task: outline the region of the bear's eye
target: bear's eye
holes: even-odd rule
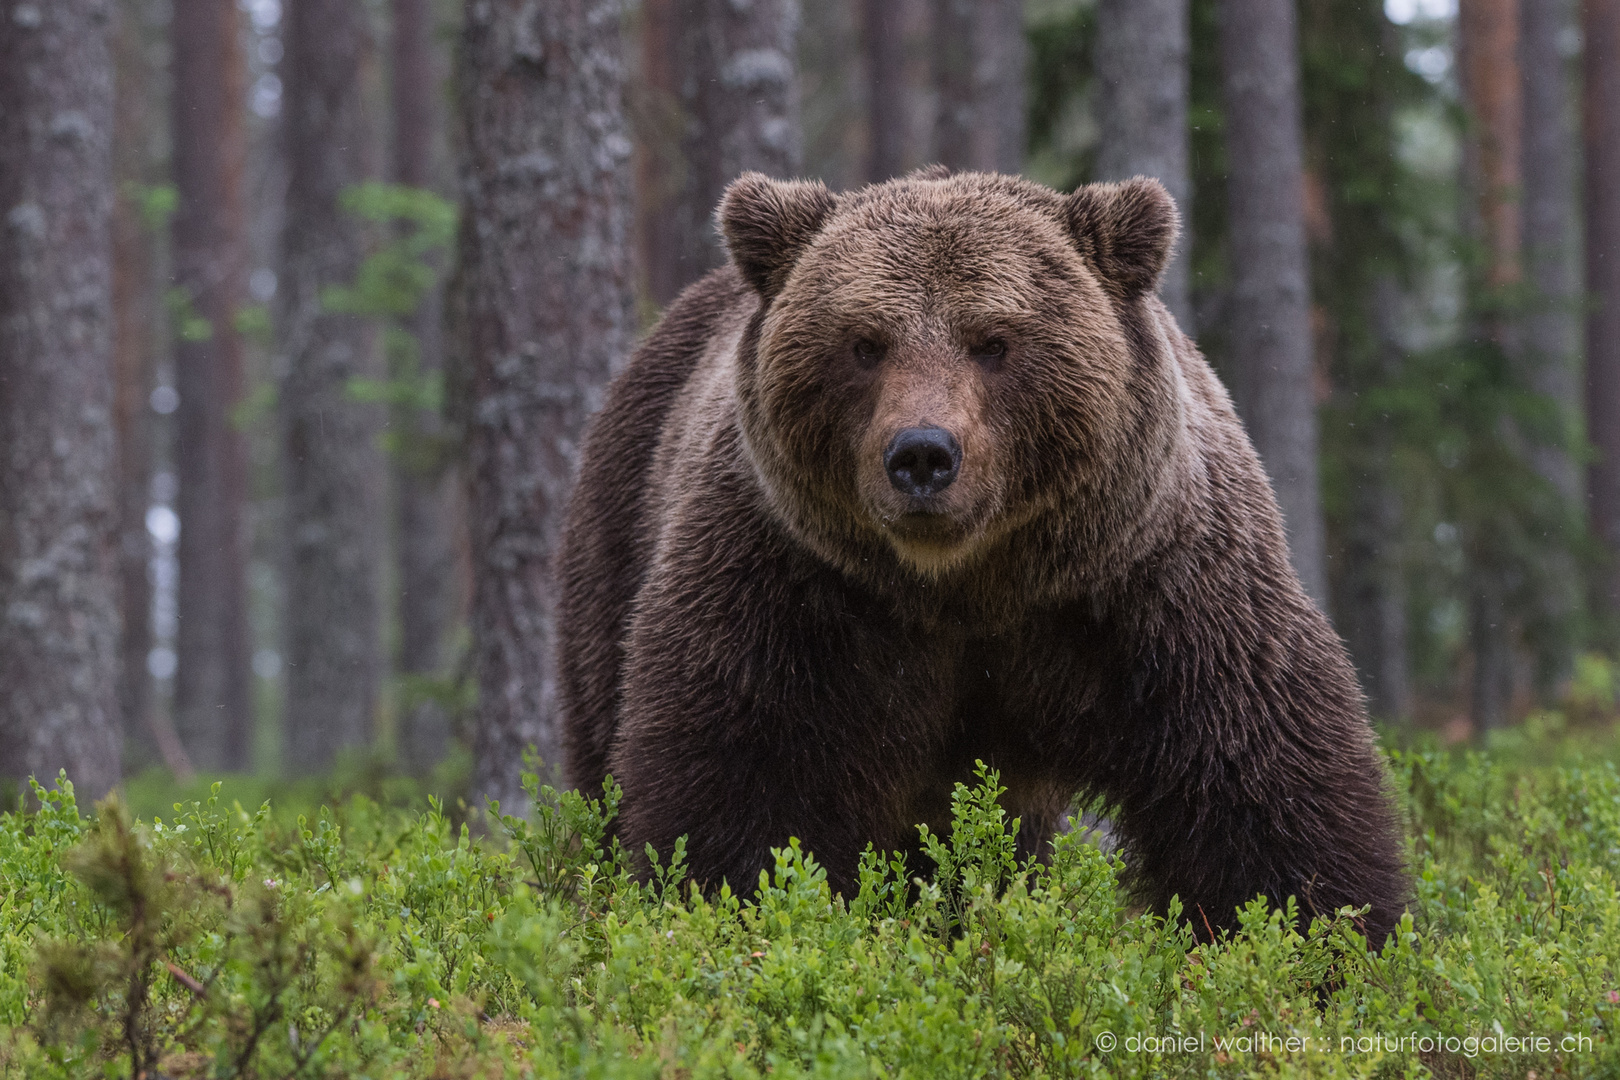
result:
[[[972,350],[972,355],[975,360],[986,367],[992,369],[999,365],[1006,353],[1006,344],[1004,340],[999,338],[991,338]]]
[[[879,344],[868,338],[860,338],[854,343],[853,350],[855,357],[861,364],[869,366],[875,364],[882,358],[883,350]]]

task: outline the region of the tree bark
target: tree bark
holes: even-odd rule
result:
[[[137,770],[157,762],[162,757],[150,723],[155,715],[153,686],[146,659],[152,646],[150,562],[154,548],[145,523],[155,444],[148,397],[155,384],[158,296],[157,258],[152,233],[144,226],[137,191],[154,180],[148,167],[148,149],[156,130],[151,85],[156,72],[148,60],[136,3],[121,0],[116,11],[113,165],[120,192],[114,203],[112,284],[115,421],[118,464],[119,564],[122,622],[118,693],[125,763]]]
[[[1518,0],[1470,0],[1459,7],[1457,40],[1460,82],[1470,121],[1463,157],[1466,230],[1478,247],[1482,263],[1474,277],[1486,298],[1493,300],[1521,279],[1521,225],[1519,201],[1521,181],[1522,86],[1518,64]],[[1499,548],[1503,532],[1492,515],[1486,513],[1463,534],[1470,565],[1470,642],[1473,655],[1471,710],[1476,730],[1497,728],[1506,722],[1513,692],[1513,642],[1516,635],[1508,601],[1511,556]],[[1488,309],[1475,315],[1470,333],[1514,358],[1520,353],[1506,317]]]
[[[1620,617],[1620,0],[1584,0],[1583,106],[1586,289],[1590,305],[1586,321],[1586,430],[1596,452],[1587,474],[1587,497],[1591,528],[1604,549],[1605,565],[1593,585],[1594,608],[1612,624]]]
[[[863,0],[822,0],[801,6],[802,18],[797,55],[804,148],[804,176],[817,177],[835,191],[858,187],[864,180],[867,166],[865,111],[866,79],[861,64],[850,59],[860,55]]]
[[[1097,9],[1095,60],[1100,128],[1096,173],[1098,180],[1122,180],[1143,174],[1160,180],[1180,207],[1184,229],[1190,224],[1192,188],[1189,167],[1188,109],[1190,40],[1188,0],[1101,0]],[[1185,234],[1160,283],[1160,295],[1187,334],[1194,332],[1187,253],[1191,246]]]
[[[934,158],[953,169],[993,171],[1015,174],[1022,169],[1026,145],[1025,77],[1028,59],[1021,0],[933,0],[933,55],[934,85],[938,96]]]
[[[1397,442],[1393,418],[1385,414],[1365,417],[1356,422],[1356,438],[1346,448],[1352,483],[1341,573],[1342,594],[1336,594],[1336,621],[1349,645],[1375,718],[1396,722],[1411,717],[1413,700],[1408,645],[1406,566],[1403,554],[1404,508],[1395,473]],[[1388,387],[1398,384],[1403,353],[1399,342],[1400,284],[1387,274],[1373,281],[1367,297],[1378,347],[1373,386]]]
[[[928,95],[930,70],[926,55],[928,15],[927,0],[862,0],[862,40],[867,86],[867,182],[878,183],[926,164],[931,151],[928,144],[931,133],[920,119],[933,111]]]
[[[649,148],[639,172],[641,230],[650,296],[658,305],[667,304],[685,286],[726,260],[712,216],[726,185],[743,171],[755,170],[783,179],[797,174],[803,157],[796,73],[796,40],[799,17],[798,0],[755,0],[745,5],[726,0],[650,0],[644,5],[643,72],[658,101],[673,118],[676,139],[664,138]]]
[[[1518,63],[1518,0],[1469,0],[1458,7],[1458,69],[1471,124],[1464,155],[1464,167],[1469,188],[1469,224],[1483,251],[1485,287],[1499,288],[1521,280],[1521,225],[1519,201],[1521,180],[1522,88]]]
[[[146,31],[150,5],[140,0],[118,0],[114,41],[115,108],[112,152],[117,194],[113,214],[112,306],[113,310],[114,417],[118,467],[118,550],[122,624],[118,698],[126,770],[138,770],[159,762],[181,779],[191,777],[191,765],[166,714],[159,712],[146,659],[153,645],[151,563],[155,551],[146,523],[155,458],[155,432],[149,400],[156,383],[156,360],[162,344],[159,240],[155,229],[144,220],[141,191],[165,177],[152,148],[164,141],[159,86],[162,70]]]
[[[1294,566],[1308,594],[1325,609],[1327,597],[1324,538],[1318,475],[1318,420],[1316,410],[1303,194],[1303,166],[1296,14],[1292,0],[1223,0],[1220,39],[1229,172],[1227,182],[1231,292],[1229,313],[1232,394],[1276,491],[1288,532]]]
[[[11,4],[0,21],[0,617],[0,775],[21,779],[33,774],[48,783],[63,768],[85,797],[100,798],[120,774],[117,684],[120,632],[111,301],[113,61],[109,46],[112,13],[108,0],[55,0]]]
[[[626,254],[630,221],[631,149],[622,110],[623,80],[619,0],[562,0],[541,6],[514,0],[474,0],[467,5],[459,75],[464,142],[460,176],[464,199],[457,274],[450,295],[466,437],[474,581],[473,624],[480,712],[475,738],[476,786],[484,794],[516,802],[523,750],[532,743],[553,766],[561,760],[554,716],[552,556],[574,474],[580,432],[610,373],[630,350],[634,329],[631,269]]]
[[[285,524],[290,561],[286,576],[286,691],[283,767],[301,772],[326,768],[340,749],[365,745],[371,739],[380,665],[380,571],[383,549],[385,465],[376,444],[381,418],[379,407],[351,401],[346,386],[353,377],[381,378],[380,359],[369,320],[324,309],[321,290],[353,281],[366,252],[366,232],[357,218],[339,208],[343,189],[375,176],[374,125],[367,107],[374,57],[366,9],[354,0],[288,0],[284,22],[285,82],[283,117],[288,175],[281,283],[281,330],[288,368],[281,390],[285,468]]]
[[[1520,64],[1523,85],[1522,198],[1524,265],[1531,292],[1531,308],[1522,322],[1521,356],[1526,384],[1557,410],[1557,430],[1553,437],[1539,439],[1529,448],[1533,465],[1564,501],[1571,534],[1578,531],[1582,490],[1580,472],[1571,449],[1580,423],[1580,296],[1577,266],[1579,210],[1576,199],[1577,126],[1574,114],[1569,59],[1562,42],[1575,28],[1572,0],[1520,0]],[[1554,695],[1573,670],[1573,624],[1580,606],[1580,583],[1575,554],[1562,539],[1543,561],[1545,578],[1540,615],[1548,628],[1538,647],[1538,682],[1544,696]]]
[[[250,768],[253,730],[246,555],[247,447],[231,419],[244,391],[244,343],[234,324],[245,295],[247,244],[244,175],[246,152],[244,62],[239,11],[234,0],[175,0],[171,28],[173,47],[173,172],[179,203],[173,226],[175,296],[184,298],[175,341],[175,374],[178,399],[175,454],[180,522],[175,725],[192,762],[203,769],[240,771]]]
[[[430,677],[440,673],[445,663],[444,642],[452,617],[456,563],[453,474],[436,448],[444,438],[442,417],[433,410],[402,409],[393,423],[406,432],[414,452],[396,457],[393,466],[396,500],[396,545],[400,638],[398,669],[406,676]],[[442,78],[433,39],[433,12],[430,0],[393,0],[392,79],[394,177],[398,183],[419,188],[436,188],[435,164],[443,135],[437,97]],[[412,774],[425,775],[446,756],[449,746],[449,718],[438,702],[409,700],[400,715],[398,747],[401,760]],[[443,370],[441,291],[436,282],[407,326],[417,345],[417,376],[440,375]]]

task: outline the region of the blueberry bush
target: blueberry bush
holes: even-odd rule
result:
[[[1060,835],[1046,863],[1018,863],[994,771],[956,792],[952,833],[924,836],[925,866],[869,851],[856,896],[833,896],[812,853],[791,842],[756,883],[705,894],[686,879],[681,850],[652,854],[652,873],[636,876],[610,830],[619,792],[610,784],[593,798],[528,782],[528,813],[503,815],[498,805],[458,826],[437,801],[415,811],[357,796],[294,818],[229,802],[222,788],[142,822],[114,798],[85,815],[64,778],[0,816],[0,1076],[231,1078],[623,1077],[1344,1076],[1620,1077],[1620,774],[1600,755],[1554,759],[1511,744],[1490,752],[1391,751],[1393,772],[1410,821],[1415,892],[1409,913],[1388,943],[1365,942],[1352,909],[1305,923],[1290,902],[1250,904],[1235,935],[1202,945],[1178,909],[1164,917],[1138,908],[1121,886],[1122,857],[1084,829]]]

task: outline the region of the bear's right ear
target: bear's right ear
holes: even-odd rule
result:
[[[729,251],[744,280],[768,302],[780,291],[804,248],[822,228],[836,204],[836,196],[818,181],[776,181],[756,171],[743,174],[728,186],[715,215]]]
[[[1159,181],[1138,176],[1125,182],[1092,184],[1081,187],[1063,200],[1067,228],[1084,257],[1098,270],[1106,286],[1128,300],[1154,288],[1168,260],[1179,229],[1179,217],[1173,200]]]

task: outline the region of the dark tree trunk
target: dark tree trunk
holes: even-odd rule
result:
[[[1532,309],[1523,321],[1521,350],[1527,384],[1558,410],[1559,430],[1556,437],[1539,439],[1531,448],[1532,463],[1564,501],[1572,532],[1582,510],[1580,472],[1571,449],[1580,419],[1580,298],[1577,266],[1579,213],[1576,197],[1576,126],[1569,58],[1562,43],[1575,28],[1573,0],[1521,0],[1520,64],[1523,83],[1522,210],[1525,270],[1532,290]],[[1538,643],[1538,681],[1543,696],[1554,695],[1573,670],[1573,625],[1580,603],[1580,585],[1574,552],[1562,542],[1545,558],[1540,619],[1547,625]]]
[[[153,735],[154,688],[146,660],[153,643],[151,619],[152,591],[148,568],[154,548],[145,522],[154,457],[154,433],[148,397],[155,384],[157,338],[155,320],[159,297],[157,254],[152,232],[144,227],[137,190],[154,179],[148,168],[148,149],[156,130],[152,85],[154,66],[149,63],[137,4],[121,0],[116,11],[113,151],[115,178],[120,193],[114,203],[112,289],[115,392],[114,421],[117,435],[119,564],[123,634],[120,647],[119,700],[125,765],[137,771],[161,760],[161,751]]]
[[[1412,714],[1412,698],[1408,646],[1406,568],[1402,550],[1403,506],[1394,471],[1396,433],[1391,416],[1381,415],[1356,425],[1361,434],[1348,449],[1353,484],[1344,547],[1343,596],[1336,596],[1340,625],[1359,670],[1372,715],[1381,720],[1402,721]],[[1369,298],[1381,352],[1376,385],[1394,386],[1400,377],[1401,349],[1398,340],[1400,290],[1396,281],[1386,276],[1375,282]]]
[[[111,142],[114,102],[110,4],[105,0],[53,0],[9,5],[0,24],[0,372],[0,612],[0,775],[21,779],[33,774],[48,783],[64,768],[86,801],[104,795],[120,777],[120,746],[117,693],[120,631],[111,298],[113,179]]]
[[[927,0],[862,0],[862,38],[867,87],[867,154],[866,181],[875,183],[898,176],[928,162],[930,134],[921,119],[932,111],[928,100],[929,64],[926,56],[928,17]]]
[[[114,52],[116,98],[113,132],[114,169],[118,192],[113,213],[112,307],[118,478],[118,549],[122,620],[118,694],[126,769],[138,770],[160,762],[181,779],[191,776],[191,766],[166,714],[157,710],[153,683],[146,662],[153,644],[150,563],[155,551],[145,522],[155,458],[155,430],[148,398],[156,383],[156,361],[162,338],[158,313],[162,312],[158,236],[144,219],[139,190],[164,178],[154,159],[153,146],[162,142],[159,82],[163,72],[145,32],[149,5],[137,0],[120,0],[117,7]]]
[[[444,639],[451,621],[456,573],[452,474],[437,448],[444,436],[440,414],[430,410],[400,409],[393,423],[407,434],[411,450],[395,458],[396,540],[400,634],[398,669],[407,676],[434,676],[445,666]],[[392,81],[394,174],[396,182],[418,188],[435,188],[435,166],[443,133],[437,94],[443,78],[433,40],[433,14],[430,0],[393,0]],[[402,762],[413,774],[424,775],[445,757],[449,743],[449,718],[438,702],[409,700],[401,714],[398,747]],[[441,293],[435,284],[408,325],[416,343],[417,371],[402,374],[434,375],[443,372]]]
[[[1458,68],[1470,125],[1464,151],[1465,227],[1478,245],[1483,261],[1474,278],[1487,297],[1494,297],[1520,280],[1521,224],[1519,210],[1523,90],[1518,65],[1518,0],[1472,0],[1458,8]],[[1470,571],[1470,643],[1473,654],[1471,711],[1476,730],[1494,729],[1506,723],[1513,692],[1513,643],[1516,636],[1508,605],[1511,556],[1500,548],[1505,529],[1487,514],[1464,532]],[[1470,333],[1515,358],[1520,353],[1507,322],[1501,315],[1484,312],[1475,315]]]
[[[1028,61],[1021,0],[933,0],[933,51],[934,87],[938,96],[934,158],[953,169],[1018,173],[1023,165],[1026,137],[1025,75]]]
[[[552,556],[574,473],[580,432],[612,369],[628,354],[634,331],[631,268],[625,255],[630,224],[631,148],[621,110],[624,79],[617,0],[562,0],[541,6],[512,0],[481,0],[467,5],[459,73],[464,143],[461,177],[464,199],[458,267],[451,298],[466,437],[474,576],[473,629],[479,687],[475,783],[487,795],[516,802],[523,750],[532,743],[552,765],[560,761],[554,715]]]
[[[1586,321],[1586,430],[1596,452],[1587,474],[1587,498],[1591,527],[1603,549],[1606,562],[1592,589],[1594,606],[1611,624],[1620,619],[1620,0],[1584,0],[1584,152],[1586,292],[1591,306]]]
[[[253,729],[244,519],[247,490],[246,441],[231,421],[244,389],[244,344],[234,324],[245,293],[247,246],[244,181],[246,151],[244,59],[240,42],[242,30],[236,0],[173,0],[173,172],[179,202],[172,232],[175,288],[187,306],[176,324],[175,373],[178,400],[175,453],[180,523],[175,725],[194,765],[209,770],[246,770],[250,765]]]
[[[1472,0],[1459,6],[1457,40],[1459,78],[1470,119],[1470,135],[1464,149],[1464,177],[1469,192],[1465,216],[1470,231],[1482,248],[1484,287],[1495,290],[1517,282],[1521,276],[1521,225],[1519,201],[1521,180],[1522,90],[1518,62],[1518,0]],[[1499,324],[1484,328],[1494,336],[1502,336]]]
[[[867,165],[865,124],[858,119],[865,114],[865,74],[860,63],[850,61],[860,55],[862,0],[821,0],[801,6],[802,18],[798,47],[798,63],[802,126],[804,133],[804,175],[821,179],[834,190],[850,189],[864,182]]]
[[[285,92],[283,112],[288,178],[281,284],[281,330],[288,367],[281,394],[285,455],[285,525],[289,560],[285,584],[286,682],[283,764],[288,770],[307,771],[327,767],[338,751],[370,742],[380,667],[380,570],[383,551],[385,465],[375,442],[381,420],[378,407],[355,402],[346,391],[351,378],[382,376],[372,327],[365,318],[323,310],[322,289],[353,282],[366,250],[366,233],[357,217],[340,209],[338,196],[348,187],[375,176],[374,124],[366,106],[374,59],[366,9],[356,1],[289,0],[284,18]]]
[[[1101,0],[1097,9],[1095,64],[1097,79],[1097,112],[1101,127],[1096,170],[1098,180],[1121,180],[1144,174],[1161,180],[1180,208],[1184,230],[1190,224],[1192,188],[1189,170],[1188,101],[1190,45],[1189,0]],[[1159,293],[1186,333],[1194,332],[1187,257],[1191,244],[1185,233],[1161,281]]]
[[[1224,0],[1221,10],[1222,79],[1226,121],[1231,292],[1229,313],[1232,389],[1237,408],[1271,477],[1286,523],[1295,568],[1308,594],[1325,609],[1327,596],[1323,526],[1318,477],[1318,440],[1303,194],[1303,166],[1296,14],[1292,0]]]
[[[796,67],[798,0],[757,0],[745,5],[726,0],[649,0],[644,9],[643,73],[665,110],[672,110],[676,139],[663,138],[649,150],[640,171],[642,232],[650,296],[657,304],[667,304],[683,287],[726,260],[712,216],[726,185],[740,173],[751,170],[782,178],[797,174],[802,158]]]

